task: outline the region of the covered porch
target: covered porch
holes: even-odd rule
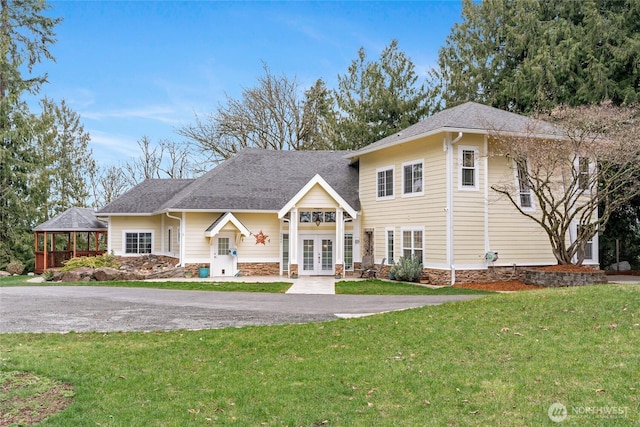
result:
[[[66,261],[72,258],[86,256],[91,257],[106,254],[108,229],[105,223],[97,219],[93,210],[89,208],[72,208],[40,225],[34,229],[35,237],[35,273],[40,274],[49,269],[62,267]]]

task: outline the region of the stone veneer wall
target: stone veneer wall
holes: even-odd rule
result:
[[[536,270],[532,269],[525,272],[523,280],[525,284],[549,287],[556,287],[579,286],[595,284],[607,283],[607,277],[605,272],[600,270],[595,270],[592,272],[565,272]]]
[[[517,280],[522,280],[526,269],[525,267],[515,267],[488,267],[487,269],[469,270],[455,270],[455,283],[478,283]],[[429,283],[436,285],[451,285],[451,270],[429,269],[423,269],[423,277],[428,277]]]
[[[279,262],[272,262],[270,263],[267,262],[263,263],[238,263],[238,267],[241,276],[276,276],[280,275],[280,266]]]

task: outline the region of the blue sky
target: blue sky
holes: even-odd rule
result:
[[[229,96],[239,99],[243,87],[253,87],[263,72],[263,62],[275,73],[297,78],[304,89],[322,77],[330,88],[336,87],[337,74],[345,74],[360,47],[364,47],[369,59],[377,59],[382,49],[393,39],[399,40],[399,48],[410,57],[422,76],[435,64],[438,52],[454,23],[461,20],[461,1],[316,2],[112,1],[52,1],[50,15],[65,19],[56,29],[57,41],[51,50],[57,62],[47,62],[38,67],[37,72],[47,71],[49,78],[38,97],[46,95],[58,101],[65,99],[72,109],[80,114],[85,130],[90,133],[93,156],[103,164],[116,164],[139,154],[137,141],[145,135],[155,142],[162,139],[181,140],[174,130],[194,120],[195,114],[212,113]]]

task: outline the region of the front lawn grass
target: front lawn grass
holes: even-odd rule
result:
[[[373,295],[450,295],[479,294],[489,294],[493,292],[461,288],[447,287],[433,288],[416,284],[394,281],[372,280],[366,280],[362,281],[341,281],[335,283],[335,290],[336,294]]]
[[[320,323],[236,328],[218,330],[136,333],[7,334],[0,336],[0,371],[26,371],[74,386],[74,402],[65,410],[42,423],[47,426],[195,426],[212,425],[255,426],[382,426],[553,425],[546,412],[554,401],[566,405],[569,415],[566,425],[629,425],[640,420],[640,286],[605,285],[492,295],[470,301],[433,306],[361,318]]]

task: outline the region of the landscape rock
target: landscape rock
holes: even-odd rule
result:
[[[11,274],[5,271],[0,271],[0,277],[6,277],[11,276]]]
[[[127,280],[123,278],[127,275],[127,272],[115,268],[107,267],[101,267],[96,269],[93,274],[93,278],[98,281],[106,281],[123,280]]]
[[[74,270],[62,273],[59,279],[62,282],[90,281],[92,278],[95,270],[92,268],[82,267],[84,268],[79,268]]]
[[[621,261],[621,262],[610,265],[607,269],[607,270],[612,271],[629,271],[631,270],[631,266],[629,262],[627,261]]]

